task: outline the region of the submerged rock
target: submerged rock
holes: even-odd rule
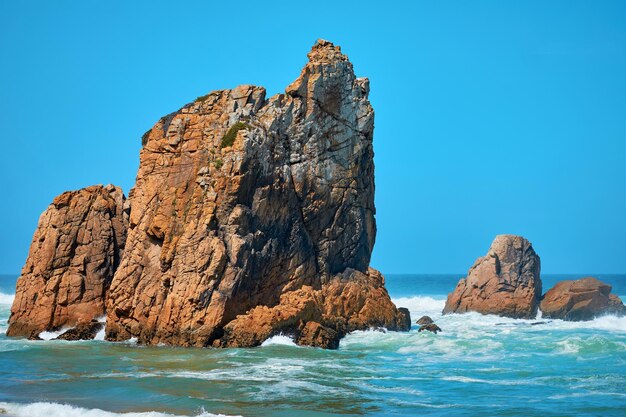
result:
[[[108,289],[124,249],[128,216],[124,209],[125,199],[121,189],[112,185],[104,186],[93,186],[59,195],[41,216],[31,244],[29,255],[17,281],[15,298],[11,310],[7,335],[30,337],[41,332],[89,321],[105,314],[105,302]]]
[[[427,316],[422,316],[421,318],[417,320],[416,324],[420,325],[418,332],[427,331],[428,331],[432,332],[436,334],[440,331],[443,331],[440,327],[436,325],[431,317]]]
[[[428,331],[432,332],[436,334],[440,331],[442,331],[442,329],[440,327],[433,323],[429,323],[431,324],[425,324],[419,327],[418,332],[427,331]]]
[[[598,316],[610,314],[621,316],[626,313],[626,308],[618,296],[611,293],[611,286],[593,277],[588,277],[580,279],[560,281],[545,294],[540,306],[543,317],[573,321],[590,320]]]
[[[92,321],[87,323],[78,323],[75,327],[68,330],[63,333],[56,338],[60,340],[74,341],[79,340],[91,340],[95,338],[98,332],[104,328],[104,323],[96,321]]]
[[[479,258],[470,269],[466,278],[461,279],[453,292],[449,294],[442,314],[459,313],[474,311],[486,314],[494,314],[514,318],[535,318],[541,297],[542,287],[540,276],[540,258],[535,252],[530,242],[522,237],[511,235],[499,235],[494,240],[486,256]]]

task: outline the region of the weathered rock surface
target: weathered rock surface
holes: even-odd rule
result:
[[[300,344],[333,347],[347,330],[383,325],[393,330],[409,330],[408,312],[396,309],[385,290],[380,273],[367,269],[375,239],[374,174],[372,141],[374,114],[368,99],[369,81],[355,76],[351,63],[336,45],[319,40],[308,55],[309,60],[298,79],[284,93],[265,99],[265,88],[246,85],[210,93],[162,119],[144,135],[136,184],[128,197],[132,208],[125,254],[113,280],[108,301],[107,338],[114,341],[137,337],[140,343],[164,343],[187,346],[255,346],[276,332],[293,333]]]
[[[281,333],[294,335],[296,344],[328,348],[338,347],[339,339],[350,331],[380,328],[408,330],[410,326],[410,317],[405,309],[396,310],[385,289],[382,275],[371,267],[367,274],[350,269],[336,276],[318,290],[308,286],[282,294],[279,304],[273,307],[259,306],[225,325],[223,338],[213,343],[218,346],[226,346],[249,347],[256,346],[273,335]]]
[[[486,256],[479,258],[470,269],[466,278],[461,279],[453,292],[449,294],[443,312],[444,314],[474,311],[484,314],[493,314],[515,318],[535,318],[542,293],[542,285],[540,277],[540,258],[535,252],[530,242],[522,237],[511,235],[499,235],[494,240]]]
[[[436,334],[442,330],[440,327],[433,323],[429,323],[431,324],[425,324],[419,327],[421,328],[418,329],[418,333],[424,331],[429,331]]]
[[[431,317],[427,316],[423,316],[415,322],[417,323],[415,324],[423,325],[435,323]]]
[[[560,281],[545,294],[540,306],[544,318],[549,318],[575,321],[590,320],[598,316],[611,314],[621,316],[626,314],[626,308],[618,296],[611,293],[611,286],[593,277],[587,277],[581,279]]]
[[[16,294],[11,310],[7,335],[33,337],[41,332],[90,321],[105,314],[106,294],[122,255],[125,243],[128,215],[124,208],[125,199],[121,189],[108,184],[108,186],[93,186],[59,195],[41,216],[32,241],[28,258],[16,285]]]
[[[91,340],[95,338],[98,332],[104,328],[104,323],[95,320],[87,323],[82,322],[78,324],[74,327],[66,331],[57,337],[56,339],[69,341],[86,340]]]

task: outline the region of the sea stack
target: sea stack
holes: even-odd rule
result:
[[[492,314],[514,318],[532,318],[536,316],[542,292],[542,285],[540,277],[540,258],[535,252],[530,242],[521,236],[509,235],[498,235],[493,242],[486,256],[478,258],[469,271],[467,277],[461,279],[452,293],[448,295],[443,314],[462,313],[473,311],[485,314]]]
[[[264,87],[245,85],[209,93],[162,118],[143,136],[139,172],[129,198],[128,236],[121,192],[114,188],[91,188],[61,195],[46,212],[34,239],[30,256],[21,278],[11,320],[12,333],[25,335],[45,329],[90,322],[107,310],[106,339],[116,341],[137,337],[139,343],[189,346],[254,347],[275,334],[290,334],[298,344],[334,348],[347,332],[379,326],[392,330],[410,330],[409,310],[396,308],[385,289],[383,275],[368,266],[376,235],[373,150],[374,112],[368,100],[369,80],[356,77],[351,63],[338,46],[319,39],[308,55],[309,60],[298,78],[281,93],[266,100]]]
[[[106,296],[115,271],[121,259],[125,245],[128,216],[125,198],[120,188],[111,185],[103,186],[93,186],[59,195],[41,216],[32,240],[29,254],[16,285],[16,294],[11,310],[7,335],[14,336],[36,337],[42,331],[56,330],[62,327],[71,327],[94,320],[105,315]]]
[[[560,319],[570,321],[580,321],[589,320],[604,315],[612,315],[623,316],[626,312],[626,308],[619,297],[611,292],[611,286],[593,277],[588,277],[580,279],[560,281],[544,295],[540,308],[544,318]]]
[[[374,112],[368,100],[369,80],[356,77],[351,63],[338,46],[319,39],[308,55],[309,60],[298,78],[285,91],[266,100],[264,87],[246,85],[210,93],[159,120],[144,136],[136,184],[129,196],[131,211],[128,239],[122,262],[113,279],[109,296],[106,333],[108,340],[122,340],[134,337],[146,344],[162,343],[186,346],[255,346],[276,333],[292,334],[298,343],[335,347],[345,332],[379,326],[394,330],[407,330],[405,312],[399,311],[390,300],[381,275],[368,267],[375,239],[373,140]]]

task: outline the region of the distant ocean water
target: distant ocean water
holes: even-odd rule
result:
[[[34,341],[6,338],[5,333],[16,276],[0,276],[0,406],[13,416],[114,417],[213,416],[367,416],[576,416],[626,416],[626,318],[604,317],[588,322],[574,323],[555,320],[531,327],[532,320],[517,320],[476,314],[441,316],[446,294],[451,291],[462,274],[451,275],[386,275],[386,286],[397,305],[408,307],[414,321],[422,315],[430,315],[444,331],[440,334],[418,333],[416,326],[408,333],[370,331],[348,334],[336,351],[297,347],[287,336],[277,336],[255,349],[195,349],[138,346],[132,342],[112,343],[97,340],[84,342]],[[598,275],[601,279],[613,285],[614,291],[626,300],[626,275]],[[560,279],[573,279],[581,276],[548,275],[543,277],[544,292]]]

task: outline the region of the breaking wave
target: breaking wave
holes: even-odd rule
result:
[[[411,297],[403,297],[393,298],[392,300],[396,305],[398,307],[403,307],[408,308],[412,316],[419,314],[421,315],[430,314],[440,314],[444,307],[446,299],[437,297],[437,298],[429,296],[415,296]]]
[[[3,410],[8,416],[19,417],[121,417],[180,417],[176,415],[163,413],[154,411],[140,412],[118,413],[106,411],[99,409],[89,409],[63,404],[47,402],[38,402],[26,404],[8,403],[0,402],[0,414]],[[222,414],[212,414],[202,410],[195,414],[196,417],[227,417]]]
[[[0,292],[0,305],[9,305],[9,306],[13,303],[15,296],[14,294],[7,294]]]
[[[284,335],[276,335],[264,341],[261,346],[264,347],[268,346],[277,345],[290,346],[297,347],[297,346],[291,337]]]

